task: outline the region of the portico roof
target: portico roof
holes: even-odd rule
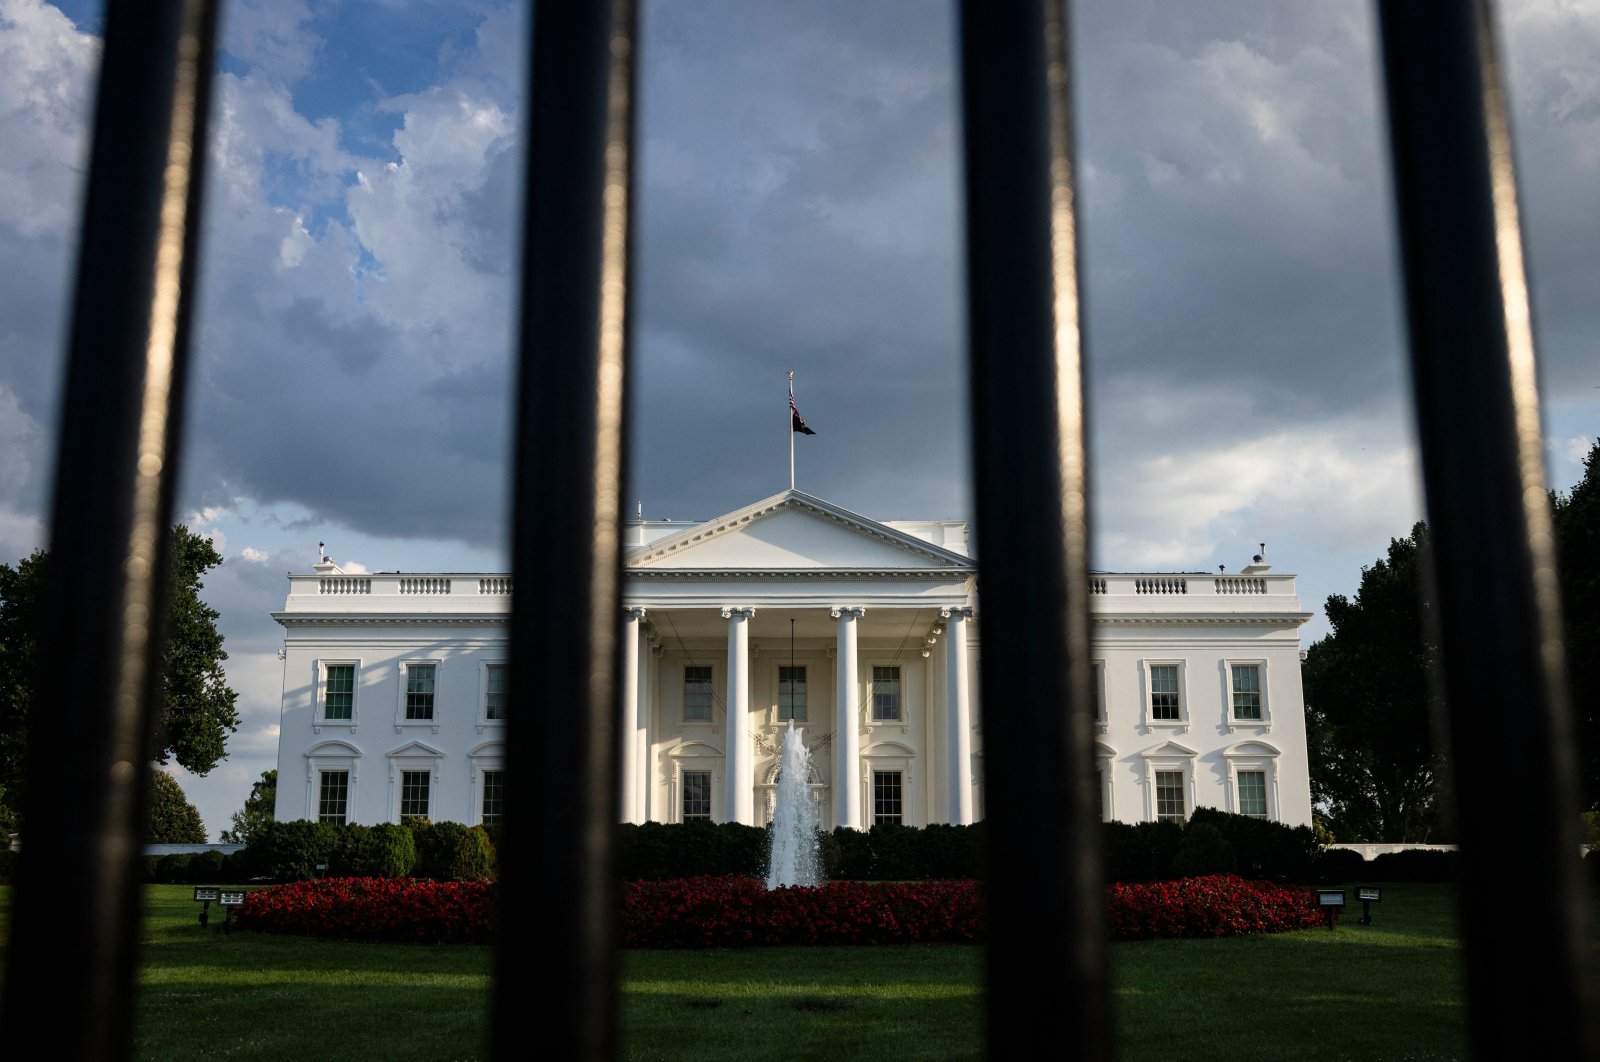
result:
[[[834,623],[828,609],[839,606],[864,607],[860,630],[863,637],[893,638],[903,635],[919,646],[927,631],[938,624],[940,609],[969,604],[976,567],[971,558],[894,526],[873,520],[797,490],[790,490],[636,547],[626,554],[623,595],[627,604],[672,612],[671,629],[684,638],[725,635],[724,606],[754,607],[750,633],[761,638],[787,636],[792,629],[797,637],[831,637]],[[659,631],[669,623],[652,615]]]

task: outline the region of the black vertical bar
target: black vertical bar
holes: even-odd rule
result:
[[[141,919],[140,856],[169,581],[171,512],[180,440],[189,315],[192,306],[207,112],[217,9],[209,0],[113,0],[108,4],[58,443],[46,596],[39,636],[41,688],[52,697],[30,714],[30,769],[3,1018],[7,1042],[45,1044],[54,1058],[108,1060],[129,1054],[134,976]]]
[[[1578,813],[1549,500],[1545,480],[1534,346],[1500,66],[1487,2],[1420,4],[1385,0],[1378,5],[1410,336],[1411,361],[1432,545],[1431,610],[1443,663],[1439,724],[1449,755],[1459,822],[1462,925],[1474,1053],[1483,1058],[1510,1058],[1526,1050],[1527,1029],[1537,1029],[1572,1058],[1596,1058],[1591,1024],[1588,913],[1580,881]],[[1515,888],[1515,925],[1489,916],[1507,902],[1506,887]]]
[[[1108,1058],[1112,1052],[1107,930],[1093,787],[1091,664],[1088,619],[1088,502],[1067,19],[1062,0],[991,4],[964,3],[961,30],[973,439],[985,662],[981,674],[988,843],[986,985],[989,1054],[996,1058],[1026,1057],[1066,1035],[1074,1058]]]
[[[542,0],[534,5],[523,249],[522,306],[515,454],[513,569],[518,582],[509,636],[513,673],[508,759],[511,775],[502,854],[503,936],[498,953],[493,1025],[493,1052],[500,1058],[525,1057],[532,1037],[541,1055],[576,1061],[617,1057],[618,971],[616,919],[620,893],[611,845],[620,809],[617,788],[621,493],[626,440],[623,432],[636,19],[632,0]],[[525,988],[528,963],[559,965],[560,974],[531,995]]]

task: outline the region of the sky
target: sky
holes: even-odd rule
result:
[[[283,631],[269,616],[322,547],[347,571],[505,570],[521,175],[528,26],[525,5],[457,0],[239,0],[225,5],[177,517],[214,541],[226,560],[206,577],[203,596],[219,612],[241,719],[227,759],[202,778],[174,769],[214,840],[276,757]],[[1095,567],[1127,571],[1235,571],[1263,548],[1275,571],[1297,574],[1306,645],[1327,633],[1323,601],[1356,592],[1361,571],[1422,516],[1371,8],[1344,0],[1229,2],[1124,0],[1074,5],[1072,21]],[[788,488],[787,372],[812,435],[795,441],[797,486],[874,519],[970,519],[955,5],[876,0],[642,3],[629,507],[650,519],[710,518]],[[102,12],[98,3],[0,0],[0,562],[48,546],[57,414]],[[1516,0],[1497,5],[1534,306],[1550,486],[1576,484],[1600,417],[1600,0]]]

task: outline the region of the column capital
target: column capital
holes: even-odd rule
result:
[[[643,619],[646,614],[646,609],[642,607],[631,606],[621,608],[622,614],[625,621],[638,621]]]
[[[968,605],[963,607],[956,607],[942,608],[939,613],[942,619],[972,619],[974,614],[974,609]]]
[[[859,618],[865,614],[865,608],[861,606],[834,606],[829,611],[830,617],[835,619],[846,618],[854,619]]]
[[[722,607],[721,614],[724,619],[733,619],[737,618],[748,619],[753,617],[756,611],[754,607]]]

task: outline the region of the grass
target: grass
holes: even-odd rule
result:
[[[1353,905],[1340,929],[1207,941],[1160,941],[1116,945],[1112,957],[1120,1059],[1205,1060],[1436,1060],[1466,1058],[1465,1019],[1450,889],[1441,885],[1388,885],[1368,927],[1354,924],[1360,908]],[[201,1058],[446,1060],[486,1059],[486,1013],[493,956],[488,947],[356,944],[218,931],[220,913],[202,930],[189,886],[152,886],[148,898],[134,1057],[167,1062]],[[627,1059],[647,1062],[789,1059],[956,1060],[982,1058],[981,950],[969,946],[624,952],[623,1035]],[[0,887],[0,946],[5,942],[10,890]],[[561,976],[555,965],[530,961],[530,969]]]

